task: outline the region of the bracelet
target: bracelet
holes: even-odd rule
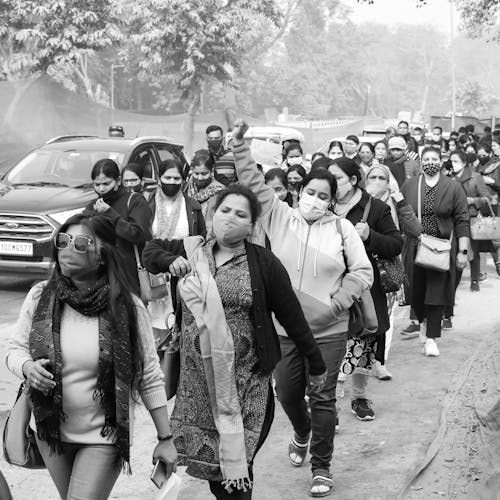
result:
[[[157,437],[158,441],[162,442],[163,441],[167,441],[173,438],[173,435],[171,434],[167,434],[169,435],[163,436],[158,435]]]

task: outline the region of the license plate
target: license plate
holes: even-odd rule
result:
[[[31,243],[10,241],[0,241],[0,254],[6,255],[19,256],[33,256],[33,244]]]

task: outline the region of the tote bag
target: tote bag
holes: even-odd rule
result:
[[[493,209],[489,200],[487,201],[490,210],[491,216],[484,216],[479,213],[477,217],[472,217],[470,222],[471,240],[500,240],[500,217],[495,216]]]

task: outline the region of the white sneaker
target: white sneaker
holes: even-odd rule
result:
[[[425,355],[429,357],[436,357],[440,355],[440,353],[437,345],[434,339],[430,338],[428,338],[425,343]]]
[[[374,366],[372,370],[373,371],[373,375],[379,379],[380,380],[391,380],[392,378],[392,373],[388,370],[386,366],[381,364],[379,361],[376,361]]]

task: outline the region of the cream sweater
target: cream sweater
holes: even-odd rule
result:
[[[84,316],[69,306],[65,304],[62,309],[61,326],[61,350],[63,362],[62,377],[63,410],[67,417],[60,427],[63,442],[91,444],[105,444],[113,441],[114,435],[106,438],[99,435],[104,423],[104,412],[93,396],[97,381],[99,350],[98,327],[98,318]],[[149,410],[167,405],[163,375],[156,352],[150,317],[141,301],[134,297],[138,327],[138,331],[143,353],[143,372],[139,390],[144,405]],[[8,342],[6,361],[8,369],[20,378],[24,378],[22,368],[25,362],[31,360],[29,349],[29,337],[33,316],[45,282],[35,285],[29,292],[21,309],[20,315]],[[131,398],[130,410],[130,436],[133,436],[133,417],[134,403]]]

